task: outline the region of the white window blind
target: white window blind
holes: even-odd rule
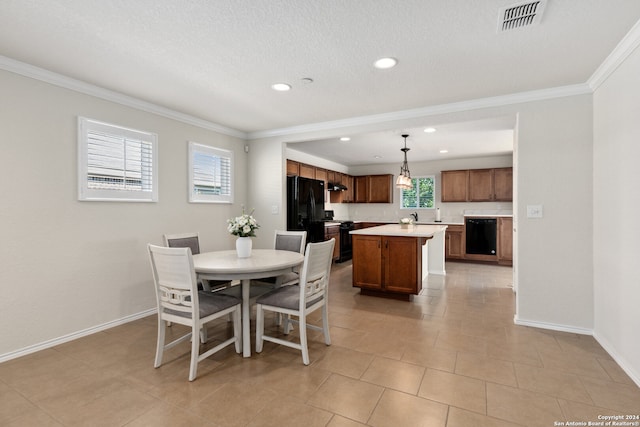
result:
[[[84,118],[79,118],[79,200],[150,201],[157,201],[157,136],[152,133],[125,128]]]
[[[233,152],[189,141],[189,201],[193,203],[233,203]]]

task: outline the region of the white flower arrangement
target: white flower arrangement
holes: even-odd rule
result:
[[[253,211],[249,214],[245,214],[243,207],[243,212],[241,216],[236,217],[232,219],[227,220],[228,224],[227,228],[230,234],[241,237],[255,237],[255,230],[261,227],[260,226],[252,215]]]
[[[408,225],[413,223],[413,220],[405,217],[406,218],[401,218],[399,221],[399,223],[404,225],[404,224]]]

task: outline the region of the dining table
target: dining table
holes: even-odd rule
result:
[[[250,292],[251,280],[277,276],[288,273],[294,268],[302,264],[304,260],[304,255],[298,252],[270,249],[253,249],[250,256],[246,258],[238,257],[236,250],[227,250],[204,252],[193,256],[194,268],[198,278],[209,280],[227,280],[232,281],[237,280],[241,281],[242,305],[242,349],[244,357],[251,357],[250,330]]]

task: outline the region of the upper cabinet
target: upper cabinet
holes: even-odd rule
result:
[[[371,175],[354,177],[355,184],[354,201],[357,203],[393,203],[393,175],[389,174],[384,174],[382,175]]]
[[[368,194],[368,183],[367,176],[355,176],[354,179],[354,203],[366,203]]]
[[[494,195],[494,176],[493,169],[479,169],[475,170],[469,170],[468,201],[473,202],[493,201]]]
[[[299,176],[300,174],[300,163],[295,161],[289,160],[288,159],[286,163],[287,169],[286,168],[287,174],[287,176]]]
[[[325,183],[325,188],[329,189],[329,184],[342,184],[347,190],[333,191],[328,191],[324,199],[334,203],[393,203],[393,175],[389,174],[384,175],[354,176],[313,166],[299,162],[287,159],[287,176],[300,176],[320,180]]]
[[[513,168],[509,167],[507,168],[500,168],[494,169],[494,201],[513,201]]]
[[[367,178],[368,183],[367,202],[372,203],[393,203],[393,175],[389,174],[385,174],[383,175],[368,175]]]
[[[468,190],[469,170],[456,170],[452,171],[441,171],[441,202],[466,202],[468,199]]]
[[[442,171],[441,176],[441,186],[442,202],[475,202],[498,201],[512,201],[513,181],[512,167],[507,168],[480,169],[468,170]]]
[[[299,176],[312,179],[316,179],[315,172],[316,167],[301,163],[300,164],[300,171]]]

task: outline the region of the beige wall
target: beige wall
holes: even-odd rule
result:
[[[2,232],[0,283],[3,295],[0,299],[0,359],[14,352],[87,330],[153,309],[156,305],[146,248],[148,242],[161,244],[163,233],[200,231],[203,250],[229,248],[234,242],[226,231],[226,219],[237,214],[246,196],[246,157],[241,140],[7,72],[0,71],[0,225]],[[158,203],[78,202],[77,197],[77,119],[78,115],[157,133],[159,141],[159,199]],[[189,140],[233,150],[236,164],[236,201],[235,205],[189,204],[187,194],[187,144]]]
[[[640,211],[640,169],[637,162],[640,157],[640,81],[640,52],[637,48],[596,91],[594,97],[594,260],[595,322],[594,335],[640,386],[640,342],[637,338],[640,325],[640,276],[638,264],[640,257],[640,223],[637,216]]]

